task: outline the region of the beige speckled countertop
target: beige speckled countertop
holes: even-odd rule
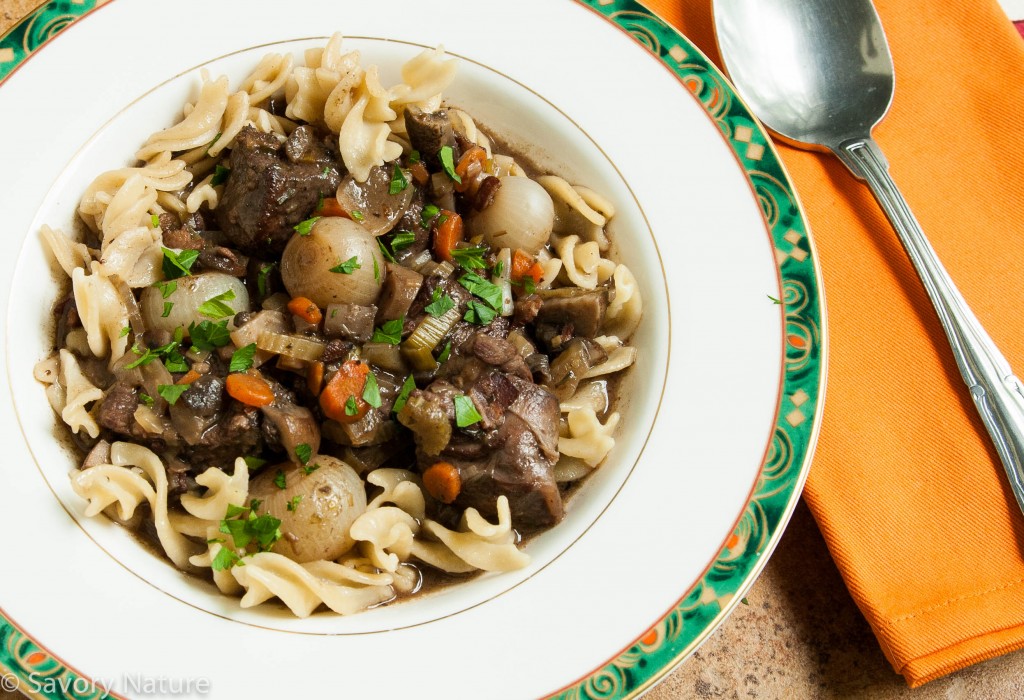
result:
[[[806,507],[801,502],[772,559],[746,597],[748,603],[739,607],[696,653],[644,697],[653,700],[673,700],[681,698],[852,698],[871,700],[911,699],[916,700],[956,699],[1017,700],[1024,697],[1024,651],[984,662],[911,691],[886,662],[867,624],[852,601]],[[0,34],[6,32],[16,21],[40,3],[33,0],[0,0]],[[18,700],[22,696],[0,691],[0,700]]]

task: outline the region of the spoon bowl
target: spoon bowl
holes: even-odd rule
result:
[[[965,383],[1002,462],[1017,503],[1024,512],[1024,389],[954,284],[888,172],[888,164],[870,133],[891,107],[894,91],[894,66],[878,14],[869,0],[713,0],[715,29],[722,60],[736,88],[758,118],[780,138],[803,148],[832,151],[855,176],[867,183],[898,236],[936,310]]]
[[[889,110],[894,92],[894,66],[877,12],[871,2],[851,0],[837,3],[832,0],[720,0],[715,3],[715,30],[725,68],[754,112],[768,128],[788,142],[830,150],[851,139],[866,137]]]

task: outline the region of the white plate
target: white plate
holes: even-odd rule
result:
[[[0,589],[0,661],[26,689],[40,694],[78,679],[71,695],[88,696],[88,679],[129,696],[148,688],[173,693],[171,682],[208,685],[214,697],[267,697],[324,692],[433,697],[629,696],[657,681],[711,632],[752,582],[774,546],[799,495],[817,432],[824,372],[823,309],[813,250],[794,195],[764,135],[721,76],[688,42],[633,2],[542,0],[483,4],[460,0],[379,4],[301,0],[273,11],[242,2],[118,0],[81,19],[28,61],[3,47],[18,43],[33,51],[62,20],[57,2],[44,6],[0,43],[0,72],[19,67],[0,87],[0,157],[8,177],[0,196],[9,253],[0,261],[0,301],[6,335],[0,429],[10,452],[1,467],[0,522],[7,533]],[[565,522],[527,545],[533,563],[523,571],[485,577],[421,598],[346,618],[326,614],[299,621],[268,607],[246,610],[152,555],[111,522],[83,517],[84,505],[68,488],[72,458],[55,439],[55,420],[31,367],[50,351],[44,320],[58,292],[37,232],[42,223],[70,228],[81,191],[101,171],[124,165],[149,133],[171,123],[184,100],[194,99],[200,66],[238,82],[268,51],[295,52],[320,44],[335,28],[394,84],[401,61],[438,42],[460,60],[459,75],[446,97],[565,176],[610,197],[618,209],[612,230],[623,260],[641,282],[646,314],[634,341],[640,358],[625,382],[616,449],[570,505]]]

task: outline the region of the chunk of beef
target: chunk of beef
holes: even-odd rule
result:
[[[97,418],[97,423],[103,427],[122,435],[131,435],[131,430],[134,423],[134,414],[138,407],[139,401],[135,388],[126,382],[118,381],[113,384],[105,395],[99,407]]]
[[[326,344],[320,360],[326,364],[337,362],[346,359],[353,349],[354,346],[352,342],[339,339],[331,339]]]
[[[558,457],[557,443],[560,412],[557,399],[547,390],[519,377],[507,374],[472,356],[455,362],[459,373],[434,382],[425,390],[413,392],[410,403],[416,400],[416,421],[405,421],[408,405],[399,416],[403,423],[412,428],[417,446],[417,461],[421,470],[440,460],[450,462],[460,473],[462,489],[454,504],[460,508],[474,507],[487,516],[495,518],[497,497],[504,495],[509,499],[513,520],[517,528],[531,530],[549,526],[562,519],[563,505],[553,470]],[[463,393],[470,397],[482,419],[471,427],[461,430],[455,425],[453,399]],[[438,452],[438,434],[446,431],[450,435]]]
[[[513,317],[517,323],[525,324],[533,322],[535,320],[543,305],[543,301],[537,294],[530,294],[519,298],[515,301]]]
[[[458,322],[449,334],[452,345],[452,353],[458,355],[471,354],[476,334],[481,333],[496,338],[507,338],[510,328],[508,318],[498,316],[489,324],[483,327],[463,321]]]
[[[260,426],[260,410],[232,401],[227,409],[223,412],[222,417],[204,432],[197,443],[185,447],[184,452],[185,459],[193,464],[230,467],[237,456],[258,454],[264,449]]]
[[[247,254],[256,255],[269,251],[278,254],[282,252],[295,226],[311,214],[322,196],[332,196],[341,180],[339,159],[315,135],[310,126],[298,127],[283,145],[273,134],[265,134],[247,125],[237,136],[230,160],[231,173],[228,177],[222,199],[216,211],[217,219],[222,230],[235,247]]]
[[[411,144],[414,149],[418,150],[425,164],[432,170],[441,170],[441,165],[438,155],[442,147],[447,146],[457,149],[457,144],[453,127],[446,110],[440,110],[436,112],[424,112],[410,108],[405,108],[405,121]]]
[[[407,231],[413,233],[414,239],[411,244],[394,251],[395,257],[399,263],[403,263],[427,249],[430,244],[430,226],[423,226],[423,209],[425,202],[424,190],[416,185],[409,205],[395,226],[394,231]]]
[[[513,344],[504,338],[492,336],[482,332],[477,332],[474,338],[472,346],[472,353],[478,358],[487,364],[499,367],[506,373],[518,376],[530,382],[532,375],[524,359]]]

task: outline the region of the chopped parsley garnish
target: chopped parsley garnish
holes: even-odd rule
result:
[[[478,413],[472,400],[469,396],[464,395],[460,395],[453,398],[455,410],[456,421],[457,427],[464,428],[470,426],[482,420],[482,416]]]
[[[414,164],[420,162],[421,156],[418,150],[412,149],[406,161],[410,164]]]
[[[228,321],[224,320],[219,322],[203,321],[198,325],[194,323],[190,324],[189,330],[192,346],[201,351],[213,350],[226,345],[230,342],[230,335],[227,327]]]
[[[181,342],[183,337],[183,333],[180,327],[175,331],[173,340],[166,344],[157,348],[142,350],[136,345],[132,347],[132,352],[141,356],[136,360],[126,365],[124,369],[131,369],[148,364],[157,358],[174,356],[181,357],[176,351]]]
[[[170,314],[171,310],[173,309],[174,303],[172,302],[164,302],[163,308],[163,312],[161,316],[163,318],[167,318]]]
[[[446,344],[437,358],[437,363],[442,363],[448,360],[450,356],[451,350],[451,341],[449,340]]]
[[[434,288],[432,299],[431,303],[425,306],[424,310],[429,314],[436,317],[440,317],[456,306],[453,300],[447,293],[442,293],[442,288],[439,286]]]
[[[423,207],[421,215],[421,224],[424,228],[428,227],[431,221],[440,213],[440,209],[435,204],[428,204]]]
[[[355,397],[350,395],[347,400],[344,407],[345,414],[348,416],[354,416],[358,414],[358,406]]]
[[[229,372],[244,372],[253,366],[256,347],[256,343],[252,343],[237,349],[233,353],[230,361],[229,368]]]
[[[416,238],[414,232],[402,230],[396,233],[392,239],[391,244],[391,248],[396,251],[408,247],[414,243]]]
[[[282,490],[286,489],[286,476],[284,472],[279,469],[273,480],[274,485]]]
[[[254,499],[249,508],[241,508],[230,504],[227,509],[225,517],[220,523],[219,531],[232,537],[235,548],[246,549],[250,544],[255,543],[260,552],[269,551],[282,536],[280,529],[281,521],[268,514],[257,516],[255,511],[261,503]],[[235,555],[235,560],[225,557],[230,562],[228,566],[238,562],[237,553],[225,547],[222,551],[226,549]]]
[[[166,279],[170,280],[190,275],[190,269],[195,262],[199,255],[199,250],[185,249],[178,252],[161,246],[163,253],[162,270]]]
[[[458,183],[462,182],[461,177],[455,172],[454,156],[452,146],[441,146],[438,156],[444,171],[450,179]]]
[[[307,464],[302,467],[304,474],[308,476],[320,468],[320,464],[313,464],[311,465]]]
[[[780,299],[777,298],[770,295],[766,295],[774,304],[778,305],[782,303]]]
[[[191,384],[174,384],[170,385],[158,385],[157,390],[159,395],[166,400],[169,404],[174,405],[181,395],[190,388]]]
[[[165,367],[169,372],[178,373],[189,372],[189,367],[181,353],[176,350],[172,350],[167,353],[163,360]]]
[[[534,294],[536,290],[536,284],[533,278],[529,276],[523,276],[523,287],[526,294]]]
[[[177,282],[173,281],[165,281],[163,282],[156,282],[154,286],[161,290],[162,299],[166,299],[177,290]]]
[[[497,277],[501,276],[504,269],[504,262],[499,260],[496,264],[493,269],[493,276]]]
[[[212,561],[211,568],[215,571],[223,571],[228,570],[240,562],[240,558],[235,551],[225,546],[221,546],[217,554]],[[223,542],[220,540],[213,540],[213,542]]]
[[[375,408],[379,408],[382,404],[382,401],[377,380],[372,371],[367,374],[364,387],[362,394],[362,398],[366,403]]]
[[[474,299],[468,302],[467,307],[467,311],[463,319],[471,323],[484,326],[490,324],[497,315],[497,311],[484,303]]]
[[[150,219],[151,227],[155,229],[160,228],[160,222],[158,214],[153,214]]]
[[[394,405],[392,411],[397,414],[406,404],[411,393],[416,387],[415,381],[413,375],[409,374],[405,380],[397,397]]]
[[[376,256],[373,257],[374,271],[374,278],[376,282],[380,283],[381,279],[380,271]]]
[[[145,405],[150,407],[154,406],[155,402],[154,398],[145,392],[139,392],[139,400]]]
[[[297,495],[288,501],[287,506],[287,510],[291,512],[295,512],[297,508],[303,497],[302,495]]]
[[[339,262],[339,264],[329,269],[330,272],[345,274],[351,274],[356,270],[362,268],[359,262],[357,256],[353,256],[344,262]]]
[[[215,171],[210,184],[213,186],[217,186],[224,183],[227,179],[231,172],[231,169],[218,163],[215,168]]]
[[[209,299],[198,307],[198,312],[203,315],[213,319],[218,320],[235,314],[235,310],[230,305],[224,302],[234,300],[236,297],[234,290],[230,289]]]
[[[295,446],[295,455],[300,460],[300,464],[307,464],[312,456],[312,447],[306,443],[301,443]]]
[[[396,261],[392,253],[388,248],[384,241],[380,238],[377,238],[377,243],[381,253],[385,259],[391,262],[396,262]]]
[[[501,288],[478,275],[471,272],[463,275],[458,282],[471,293],[487,302],[493,309],[498,310],[502,309],[503,297]]]
[[[273,262],[261,265],[257,275],[257,287],[261,296],[266,296],[268,291],[267,284],[267,279],[269,275],[276,266],[277,262]]]
[[[389,195],[396,195],[405,190],[408,186],[408,181],[400,167],[399,167],[397,163],[394,165],[389,187]]]
[[[455,248],[450,251],[452,258],[464,269],[469,272],[485,268],[486,264],[484,258],[488,250],[487,246],[474,246],[476,247]]]
[[[314,225],[322,217],[316,216],[305,220],[294,226],[292,230],[296,231],[299,235],[305,236],[310,234]]]
[[[260,468],[266,464],[267,460],[263,459],[253,456],[245,456],[243,459],[249,470],[256,470]],[[258,505],[253,507],[254,510]]]
[[[352,210],[350,213],[352,220],[359,222],[365,221],[365,217],[363,213],[359,210]]]
[[[381,326],[375,329],[371,341],[387,343],[391,345],[398,345],[401,341],[401,337],[404,325],[404,317],[386,322]]]
[[[125,337],[129,334],[131,330],[130,326],[126,326],[121,329],[119,336],[120,337]]]

